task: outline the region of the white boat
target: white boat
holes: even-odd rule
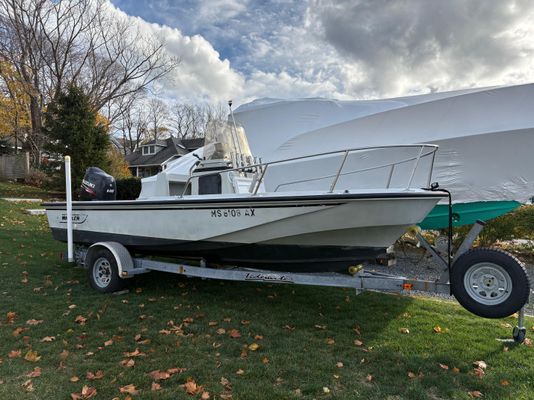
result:
[[[251,148],[256,155],[266,160],[284,159],[322,151],[330,151],[359,146],[377,146],[393,143],[432,143],[440,146],[435,161],[433,179],[453,193],[455,225],[469,224],[479,219],[487,220],[506,212],[531,199],[534,195],[534,164],[532,154],[534,145],[534,84],[474,89],[381,100],[355,101],[341,101],[325,99],[263,99],[238,107],[234,117],[247,131]],[[439,205],[422,224],[426,228],[444,228],[448,223],[448,209]],[[307,163],[306,170],[292,169],[295,181],[323,168],[320,162]],[[278,185],[278,177],[273,173],[266,181],[267,191]],[[315,182],[300,185],[300,189],[313,189]],[[372,183],[374,176],[363,177]]]
[[[244,131],[230,125],[213,126],[200,157],[198,152],[183,159],[167,171],[143,183],[143,192],[139,199],[132,201],[73,201],[74,243],[87,246],[101,241],[122,243],[131,253],[156,254],[205,259],[211,264],[248,265],[273,270],[314,272],[331,270],[342,271],[364,260],[372,260],[381,254],[401,236],[409,226],[419,223],[446,193],[421,189],[421,180],[427,187],[431,180],[432,163],[437,147],[432,145],[406,145],[348,149],[268,163],[258,163],[251,155]],[[292,166],[295,161],[307,162],[319,159],[324,168],[318,176],[308,178],[321,183],[321,188],[313,190],[282,190],[284,182],[272,191],[265,191],[263,182],[271,172]],[[45,203],[49,224],[56,239],[66,241],[66,203]],[[359,176],[370,173],[380,177],[373,186],[358,187]],[[382,162],[360,168],[361,162],[378,153],[383,153]],[[286,184],[294,185],[290,177]]]
[[[420,223],[447,193],[430,187],[437,146],[428,144],[379,146],[340,150],[270,162],[258,162],[251,156],[243,130],[225,125],[213,128],[207,135],[205,148],[176,161],[164,172],[143,181],[143,192],[139,199],[130,201],[73,201],[71,211],[65,203],[45,203],[49,223],[55,239],[69,242],[68,258],[85,266],[91,287],[103,293],[121,290],[129,278],[152,271],[161,271],[194,277],[290,284],[320,285],[391,291],[419,290],[453,294],[464,307],[478,315],[491,318],[505,317],[522,309],[530,293],[528,276],[522,263],[502,250],[468,249],[482,228],[477,223],[453,255],[450,250],[443,259],[420,234],[419,239],[435,258],[442,270],[438,281],[424,281],[366,271],[364,264],[383,254],[409,226]],[[112,177],[90,168],[82,185],[88,195],[103,199],[114,194]],[[514,339],[520,343],[526,334],[521,311],[518,325],[514,330]],[[145,255],[165,255],[179,258],[178,262],[155,260]],[[265,190],[264,181],[270,177],[278,183],[272,190]],[[319,188],[314,190],[304,189],[311,182]],[[74,253],[70,235],[78,246]],[[315,167],[308,170],[294,170],[311,165]]]

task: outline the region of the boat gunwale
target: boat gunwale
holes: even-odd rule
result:
[[[384,192],[380,193],[376,192],[364,193],[332,193],[301,195],[253,196],[210,198],[204,198],[184,199],[183,197],[169,198],[158,200],[121,200],[99,201],[73,201],[73,207],[89,207],[98,209],[107,206],[135,206],[141,208],[142,206],[175,205],[190,205],[201,204],[207,206],[211,205],[215,206],[236,203],[248,203],[258,207],[270,202],[279,203],[286,203],[299,202],[299,205],[309,205],[301,203],[304,201],[311,201],[315,204],[339,201],[395,199],[416,198],[443,198],[447,197],[447,193],[440,191],[408,191],[406,192]],[[66,207],[66,202],[47,202],[40,204],[47,209],[63,208]]]

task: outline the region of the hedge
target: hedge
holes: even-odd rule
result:
[[[116,179],[117,191],[117,200],[133,200],[137,199],[141,191],[141,179],[133,177],[129,178],[121,179]]]

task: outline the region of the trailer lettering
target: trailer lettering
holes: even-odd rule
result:
[[[268,273],[257,273],[247,273],[245,276],[245,280],[258,281],[272,282],[285,283],[292,283],[291,277],[282,274]]]

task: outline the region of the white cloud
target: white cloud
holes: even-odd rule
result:
[[[344,81],[346,87],[351,93],[361,92],[378,96],[403,94],[425,90],[444,90],[475,86],[482,86],[532,80],[534,76],[530,60],[533,54],[534,24],[534,3],[526,0],[502,0],[498,1],[470,0],[429,1],[425,0],[395,1],[376,0],[370,1],[338,1],[314,0],[308,9],[308,26],[319,38],[335,48],[345,71]],[[356,83],[349,81],[351,67],[358,71]]]
[[[159,82],[160,96],[174,98],[186,102],[211,101],[216,102],[225,100],[231,97],[236,90],[241,93],[244,79],[240,74],[231,68],[229,60],[221,60],[219,54],[208,41],[199,35],[190,36],[184,35],[177,29],[154,23],[149,23],[140,18],[128,15],[113,7],[113,12],[116,12],[119,18],[127,18],[131,24],[136,24],[143,34],[160,38],[164,41],[166,52],[181,61],[177,68],[166,77],[164,81]]]
[[[167,51],[183,60],[170,81],[164,83],[165,95],[189,101],[222,101],[232,98],[238,104],[256,97],[311,97],[362,98],[383,97],[484,86],[521,83],[534,81],[534,2],[527,0],[455,0],[439,1],[417,0],[392,1],[388,0],[311,0],[300,3],[283,0],[267,3],[256,0],[207,0],[200,3],[188,3],[180,17],[188,27],[205,35],[186,36],[178,29],[137,20],[143,30],[165,37]],[[159,15],[182,6],[165,1],[151,5],[151,11]],[[223,59],[215,46],[232,60]],[[166,16],[167,24],[173,19]]]
[[[221,23],[237,16],[246,10],[248,1],[242,0],[204,0],[199,7],[199,23]]]

